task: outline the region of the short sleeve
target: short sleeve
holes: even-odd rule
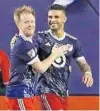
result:
[[[79,58],[83,58],[84,57],[81,46],[80,42],[77,40],[76,39],[74,46],[75,44],[75,49],[73,54],[73,58],[77,60]]]
[[[31,64],[36,61],[37,59],[38,58],[36,49],[34,45],[32,45],[34,44],[27,41],[24,43],[22,43],[16,46],[15,46],[14,50],[15,48],[15,55],[24,62],[27,63],[29,63],[30,61]],[[33,62],[31,62],[32,60]]]

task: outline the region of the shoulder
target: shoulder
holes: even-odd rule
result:
[[[30,42],[26,40],[25,40],[20,36],[19,36],[15,44],[15,48],[19,50],[22,50],[23,51],[31,49],[33,46],[34,45]]]
[[[48,37],[49,31],[47,30],[43,30],[45,31],[38,31],[38,35],[46,37],[47,35]]]
[[[12,38],[10,42],[10,47],[12,50],[18,38],[18,34],[15,34]]]
[[[80,40],[76,37],[73,36],[67,33],[66,34],[66,39],[67,37],[69,41],[76,47],[81,47],[81,45]]]
[[[79,40],[77,38],[65,32],[65,36],[72,40]]]
[[[80,42],[78,38],[71,35],[67,33],[65,33],[65,36],[68,40],[69,38],[69,42],[70,41],[74,44],[80,44]]]
[[[45,31],[38,31],[37,33],[37,37],[36,37],[38,41],[42,42],[41,41],[43,42],[44,41],[49,38],[49,34],[48,30],[43,30]]]
[[[25,45],[25,43],[26,43],[24,39],[20,38],[22,37],[17,34],[15,34],[11,40],[10,45],[11,49],[15,46],[16,47],[20,47],[21,45]]]

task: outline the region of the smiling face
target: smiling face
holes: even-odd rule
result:
[[[59,10],[50,10],[48,13],[48,24],[50,29],[52,30],[56,30],[56,31],[60,29],[63,29],[64,27],[64,25],[66,21],[66,17],[63,11]]]
[[[17,25],[19,29],[19,31],[27,37],[32,36],[34,35],[35,27],[35,17],[30,13],[23,13],[20,15],[20,19],[18,24]]]

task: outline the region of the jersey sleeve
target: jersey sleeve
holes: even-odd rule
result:
[[[15,34],[11,40],[10,43],[10,49],[14,49],[13,48],[18,38],[18,34]]]
[[[80,59],[84,58],[83,52],[81,46],[80,42],[77,40],[76,39],[75,45],[75,49],[73,54],[73,58],[77,60]]]
[[[32,64],[38,60],[38,57],[37,52],[35,48],[36,47],[32,45],[34,44],[26,41],[26,42],[24,45],[23,43],[19,45],[16,47],[15,48],[16,52],[15,50],[16,54],[16,56],[24,62],[31,65]]]

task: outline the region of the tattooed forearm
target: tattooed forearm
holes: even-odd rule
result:
[[[77,63],[80,68],[80,69],[84,74],[86,72],[90,72],[91,74],[91,69],[87,62],[85,61],[87,60],[80,60],[78,61],[77,62]]]

